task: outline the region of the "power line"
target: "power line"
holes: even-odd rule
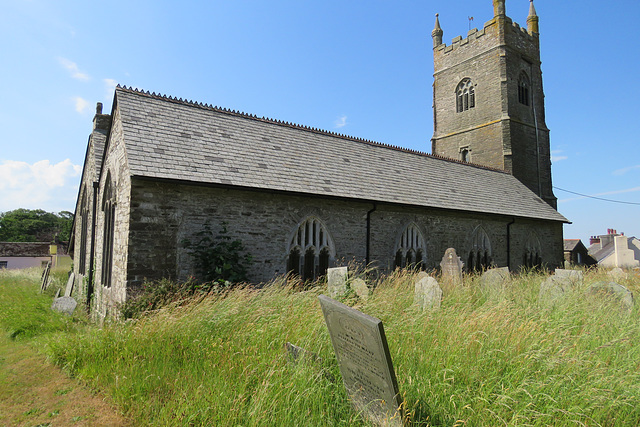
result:
[[[576,195],[588,198],[596,199],[598,200],[616,203],[632,205],[640,205],[640,203],[634,202],[630,202],[615,200],[597,197],[583,194],[567,190],[554,186],[553,187],[554,189],[562,191]]]

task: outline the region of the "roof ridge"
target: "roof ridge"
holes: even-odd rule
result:
[[[121,90],[126,92],[151,98],[204,109],[255,120],[263,122],[315,133],[330,136],[392,150],[459,164],[492,171],[508,174],[505,170],[468,162],[443,156],[390,144],[380,142],[338,133],[308,126],[265,117],[259,117],[256,115],[221,107],[215,106],[210,104],[174,97],[168,95],[147,91],[129,86],[117,84],[116,90]]]

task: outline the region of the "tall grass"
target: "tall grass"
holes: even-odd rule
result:
[[[383,320],[401,393],[406,404],[407,422],[416,425],[504,425],[511,426],[640,425],[640,325],[637,307],[630,314],[602,298],[587,296],[582,287],[548,305],[540,302],[537,294],[544,275],[522,274],[500,295],[483,292],[477,277],[468,277],[462,287],[446,288],[441,309],[423,312],[413,304],[413,274],[402,272],[380,280],[366,303],[349,294],[343,302]],[[259,291],[248,288],[164,308],[139,320],[113,323],[87,332],[48,334],[48,351],[51,358],[75,376],[111,394],[126,414],[142,425],[368,425],[350,408],[317,299],[323,287],[300,292],[297,285],[277,280]],[[292,363],[283,347],[287,340],[317,354],[322,360]],[[640,290],[640,279],[636,276],[621,283],[636,293]],[[602,272],[587,273],[585,283],[608,279]]]

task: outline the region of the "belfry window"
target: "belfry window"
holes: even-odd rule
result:
[[[426,250],[423,236],[419,229],[415,223],[410,223],[405,229],[402,234],[398,243],[394,263],[396,268],[412,268],[424,270],[425,268],[425,260]]]
[[[457,87],[456,92],[456,105],[458,113],[468,110],[475,107],[475,89],[470,79],[466,78],[461,81]]]
[[[460,148],[460,160],[464,162],[471,162],[471,150],[468,148],[470,147],[464,147]]]
[[[312,218],[307,219],[300,224],[290,240],[287,263],[287,270],[291,273],[299,276],[304,280],[313,280],[325,274],[335,256],[335,250],[331,239],[324,225],[316,218]]]
[[[110,174],[108,174],[106,181],[102,203],[102,208],[104,221],[103,232],[103,244],[101,284],[106,287],[111,287],[113,257],[114,234],[115,220],[115,211],[116,205],[114,192]]]
[[[467,272],[479,272],[485,270],[491,266],[492,260],[491,242],[486,232],[479,226],[472,232],[471,239],[470,249],[466,264]]]
[[[524,72],[519,76],[518,87],[518,99],[520,103],[526,106],[530,106],[530,84],[528,76]]]

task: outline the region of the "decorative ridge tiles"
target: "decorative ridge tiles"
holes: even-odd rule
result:
[[[184,99],[153,92],[146,91],[136,88],[118,85],[116,89],[122,91],[164,101],[208,110],[271,124],[334,137],[384,148],[425,157],[436,159],[448,162],[461,164],[481,169],[508,174],[504,170],[487,166],[466,162],[460,160],[438,155],[426,153],[421,151],[351,136],[308,126],[293,123],[264,117],[259,117],[254,114],[249,114],[239,111],[229,109],[191,100]]]

